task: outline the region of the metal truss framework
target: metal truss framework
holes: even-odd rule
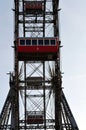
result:
[[[60,41],[59,44],[59,50],[57,54],[57,58],[56,59],[51,61],[41,60],[36,61],[32,59],[31,61],[26,60],[22,59],[22,61],[19,61],[16,40],[19,37],[58,37],[59,39],[59,19],[58,15],[59,11],[59,0],[39,0],[42,2],[43,6],[43,10],[40,12],[25,12],[25,4],[28,2],[33,2],[30,0],[14,0],[14,15],[15,19],[14,44],[14,72],[10,74],[10,89],[3,107],[2,111],[0,115],[0,130],[16,130],[41,129],[45,130],[49,129],[56,130],[79,130],[75,120],[71,111],[61,87],[62,83],[61,77],[60,62]],[[37,116],[40,115],[43,117],[43,120],[37,122]],[[27,119],[31,116],[30,120]]]

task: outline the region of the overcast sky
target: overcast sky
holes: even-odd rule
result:
[[[65,94],[73,114],[80,130],[85,130],[86,116],[86,35],[86,8],[86,0],[65,0],[67,1],[60,0],[60,9],[61,7],[60,16],[60,36],[63,47],[61,50],[61,64],[62,72],[64,72],[63,79],[63,84],[64,92]],[[13,14],[12,10],[13,6],[13,0],[1,0],[0,5],[0,112],[1,110],[3,105],[7,94],[9,89],[9,77],[6,73],[13,70],[13,50],[11,47],[13,44]]]

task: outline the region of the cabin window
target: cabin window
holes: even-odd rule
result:
[[[38,40],[38,45],[43,45],[43,40]]]
[[[32,40],[32,45],[37,45],[37,40]]]
[[[31,40],[26,40],[26,44],[27,46],[31,45]]]
[[[51,41],[51,45],[55,45],[55,40],[49,40]]]
[[[47,45],[49,45],[49,40],[44,40],[44,44]]]
[[[20,45],[25,45],[25,40],[20,40]]]

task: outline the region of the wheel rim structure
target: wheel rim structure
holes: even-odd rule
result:
[[[62,90],[62,79],[60,65],[60,50],[61,44],[59,36],[59,17],[58,17],[60,9],[59,8],[59,0],[35,0],[37,1],[31,0],[14,0],[14,10],[13,8],[14,14],[14,72],[10,74],[10,89],[6,100],[0,116],[0,129],[5,130],[3,129],[12,130],[27,130],[40,129],[48,130],[46,129],[57,130],[78,130],[78,128],[74,118],[68,104],[64,94]]]

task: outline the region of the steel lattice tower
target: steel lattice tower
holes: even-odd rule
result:
[[[10,74],[10,78],[9,82],[10,86],[10,89],[3,107],[2,111],[0,115],[0,130],[26,130],[41,129],[45,130],[49,129],[54,130],[79,130],[75,120],[73,116],[62,89],[62,79],[60,65],[60,50],[61,44],[59,36],[59,15],[58,15],[60,10],[59,7],[59,0],[24,0],[14,0],[14,10],[13,8],[14,14],[14,72]],[[49,50],[46,50],[48,42],[54,43],[58,38],[58,45],[57,52],[52,54]],[[30,46],[29,52],[25,53],[25,48],[26,48],[27,51],[27,45]],[[46,48],[42,49],[42,53],[39,53],[42,46]],[[37,45],[36,49],[37,53],[36,53],[34,47],[35,49],[36,43]],[[41,47],[39,48],[38,42],[39,43]],[[18,52],[20,51],[20,48],[23,52]],[[17,43],[20,42],[21,46]],[[23,49],[21,49],[24,45],[25,46]],[[43,51],[45,52],[47,53],[43,53]]]

